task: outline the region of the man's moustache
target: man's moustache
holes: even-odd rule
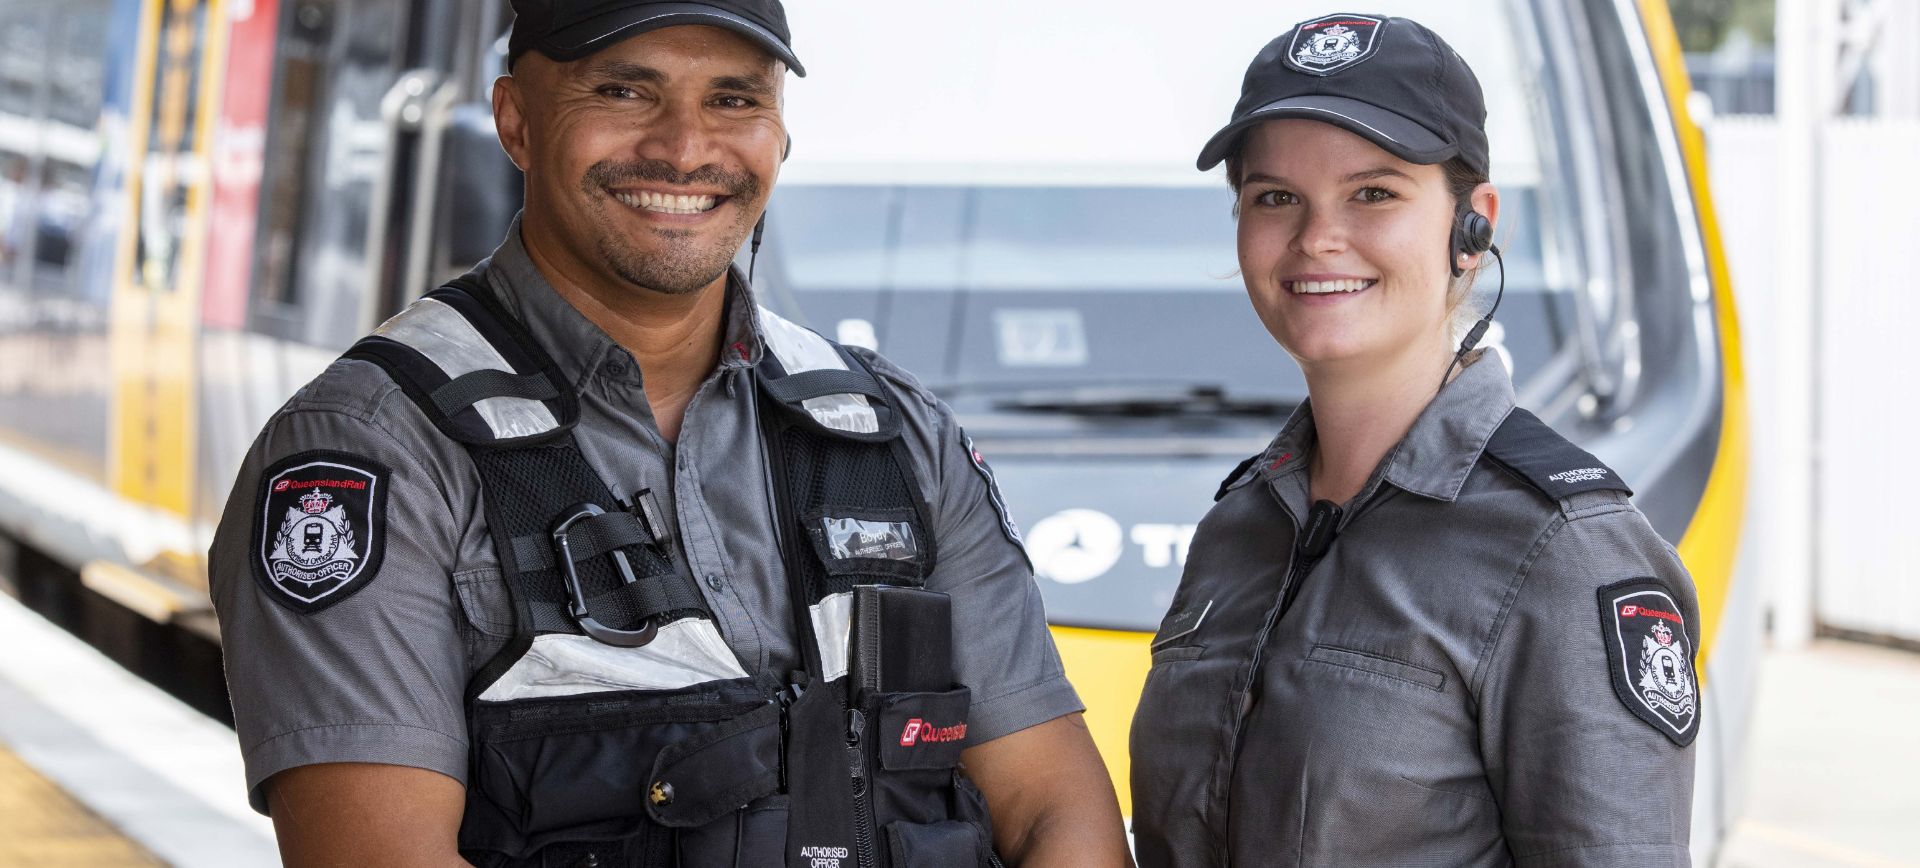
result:
[[[669,164],[659,161],[642,161],[629,163],[600,162],[589,168],[584,177],[584,185],[590,189],[597,189],[629,182],[641,181],[676,187],[700,186],[724,190],[728,196],[751,196],[759,192],[759,181],[746,173],[729,172],[716,166],[708,165],[687,173],[678,172]]]

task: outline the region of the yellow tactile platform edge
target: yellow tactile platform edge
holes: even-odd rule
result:
[[[9,868],[163,868],[167,865],[118,833],[108,824],[24,763],[0,742],[0,865]]]

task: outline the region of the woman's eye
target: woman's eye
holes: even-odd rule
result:
[[[1256,205],[1264,207],[1274,207],[1294,203],[1296,200],[1293,194],[1278,190],[1270,190],[1258,194],[1254,200]]]
[[[1363,202],[1374,203],[1387,201],[1398,197],[1392,191],[1378,187],[1368,187],[1360,190],[1358,196]]]

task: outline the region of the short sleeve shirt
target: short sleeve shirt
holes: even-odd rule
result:
[[[1697,648],[1699,625],[1693,586],[1677,556],[1619,490],[1596,490],[1556,499],[1482,453],[1515,405],[1505,368],[1484,361],[1469,365],[1427,408],[1339,519],[1339,533],[1320,559],[1296,574],[1295,539],[1309,516],[1307,459],[1315,445],[1311,407],[1305,406],[1199,525],[1181,585],[1160,632],[1132,735],[1135,846],[1142,867],[1246,865],[1687,866],[1697,704],[1678,733],[1644,719],[1615,688],[1609,596],[1643,591],[1662,602],[1635,625],[1668,624],[1671,647]],[[1670,655],[1675,692],[1696,690],[1690,654]],[[1288,581],[1299,583],[1293,604],[1278,614]],[[1624,665],[1643,666],[1635,644]]]
[[[266,811],[261,784],[280,770],[316,763],[367,762],[423,767],[466,781],[468,736],[463,698],[471,677],[507,642],[513,619],[499,560],[489,539],[477,473],[465,449],[444,437],[380,368],[363,361],[341,359],[296,394],[265,426],[243,463],[209,554],[212,593],[221,625],[228,680],[253,806]],[[802,667],[774,531],[750,376],[764,351],[761,313],[739,274],[730,276],[722,358],[688,405],[677,444],[665,441],[653,423],[634,358],[551,289],[522,246],[518,223],[478,274],[572,379],[582,404],[575,437],[616,498],[651,489],[671,529],[677,564],[700,588],[723,638],[747,673],[780,675]],[[1062,671],[1026,557],[1004,522],[992,481],[974,463],[950,408],[878,354],[865,356],[897,394],[909,455],[929,499],[941,557],[927,585],[953,597],[956,679],[973,690],[969,742],[982,743],[1083,708]],[[377,476],[384,489],[377,572],[356,578],[350,595],[312,611],[288,603],[254,565],[274,543],[260,538],[270,472],[310,452]]]

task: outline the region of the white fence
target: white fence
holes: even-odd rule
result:
[[[1907,453],[1920,428],[1920,231],[1920,121],[1834,121],[1817,138],[1817,220],[1806,220],[1807,232],[1784,233],[1780,228],[1782,163],[1778,129],[1770,118],[1721,117],[1708,130],[1714,189],[1741,311],[1753,425],[1748,556],[1770,589],[1776,618],[1805,618],[1807,594],[1818,626],[1920,643],[1920,494],[1920,459]],[[1817,276],[1812,286],[1777,269],[1777,244],[1811,245]],[[1782,502],[1782,485],[1769,484],[1794,462],[1812,463],[1812,502]],[[1811,365],[1812,404],[1776,399],[1772,386],[1798,373],[1784,366]],[[1812,293],[1811,322],[1780,322],[1773,314],[1795,293]],[[1805,625],[1775,623],[1778,634],[1797,635]]]

